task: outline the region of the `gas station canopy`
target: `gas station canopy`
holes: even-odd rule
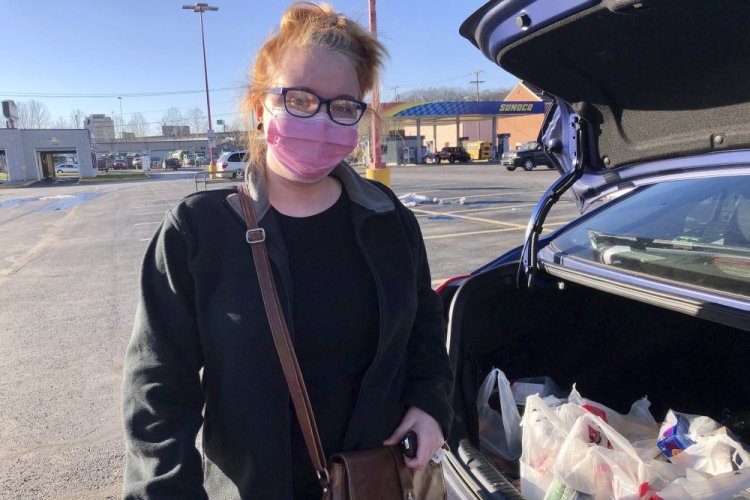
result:
[[[437,102],[427,103],[422,102],[390,103],[384,104],[382,114],[383,118],[394,118],[406,124],[414,124],[417,120],[441,123],[453,123],[459,117],[463,120],[478,120],[510,115],[535,114],[543,114],[545,110],[545,101],[478,101]]]

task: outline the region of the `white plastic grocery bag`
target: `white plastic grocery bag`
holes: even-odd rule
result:
[[[486,377],[480,389],[477,399],[477,407],[479,428],[480,448],[483,452],[493,454],[507,460],[516,460],[521,454],[521,430],[520,426],[521,418],[516,405],[510,384],[505,375],[500,369],[494,368]],[[500,413],[490,407],[489,400],[497,386],[500,405]]]
[[[604,422],[601,418],[589,413],[584,413],[575,422],[560,450],[554,465],[554,474],[571,490],[598,498],[639,499],[650,489],[649,480],[649,472],[644,462],[630,443],[613,428]],[[589,439],[593,428],[600,432],[607,446],[593,445]]]
[[[654,418],[649,409],[651,404],[646,396],[634,402],[627,414],[621,414],[610,408],[598,402],[583,398],[574,385],[568,397],[569,405],[565,405],[564,409],[575,414],[576,418],[585,412],[590,412],[602,416],[605,421],[632,444],[642,459],[650,459],[660,456],[660,452],[655,443],[659,433],[659,425]],[[558,412],[563,420],[567,419]]]
[[[653,497],[665,500],[708,500],[733,499],[750,499],[750,469],[741,469],[743,470],[729,472],[705,478],[695,477],[678,478]]]
[[[530,500],[542,500],[552,484],[553,474],[553,467],[560,449],[570,431],[570,426],[558,417],[555,411],[549,408],[545,402],[537,395],[530,395],[527,399],[522,422],[522,439],[523,449],[520,461],[521,489],[523,496]]]

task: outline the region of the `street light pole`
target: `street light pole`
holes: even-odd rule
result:
[[[120,137],[122,140],[123,136],[123,130],[124,132],[123,123],[122,102],[122,97],[118,97],[120,109]]]
[[[218,11],[219,7],[211,6],[205,3],[197,3],[193,5],[183,5],[182,9],[191,10],[200,14],[201,37],[204,72],[205,89],[207,106],[208,122],[207,136],[210,159],[209,171],[214,172],[216,167],[214,153],[214,133],[212,127],[212,122],[210,105],[209,90],[207,74],[207,67],[205,46],[204,31],[203,13],[207,11]]]

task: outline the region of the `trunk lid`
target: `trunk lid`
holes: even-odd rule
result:
[[[558,123],[557,135],[577,115],[585,121],[588,136],[586,157],[578,159],[573,140],[558,136],[564,142],[555,155],[561,169],[571,170],[576,161],[583,161],[584,172],[590,174],[655,160],[671,159],[750,147],[750,31],[742,20],[750,19],[750,2],[739,0],[708,2],[704,0],[659,1],[639,0],[491,0],[463,23],[459,32],[502,68],[557,98],[558,106],[546,125]],[[547,133],[545,143],[553,136]]]

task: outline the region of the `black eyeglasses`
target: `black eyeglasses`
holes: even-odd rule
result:
[[[269,88],[266,92],[282,96],[286,111],[294,117],[307,118],[314,116],[320,109],[322,104],[326,104],[327,113],[333,122],[347,126],[355,125],[362,117],[367,107],[366,103],[347,97],[338,97],[331,99],[324,99],[308,90],[300,88]]]

